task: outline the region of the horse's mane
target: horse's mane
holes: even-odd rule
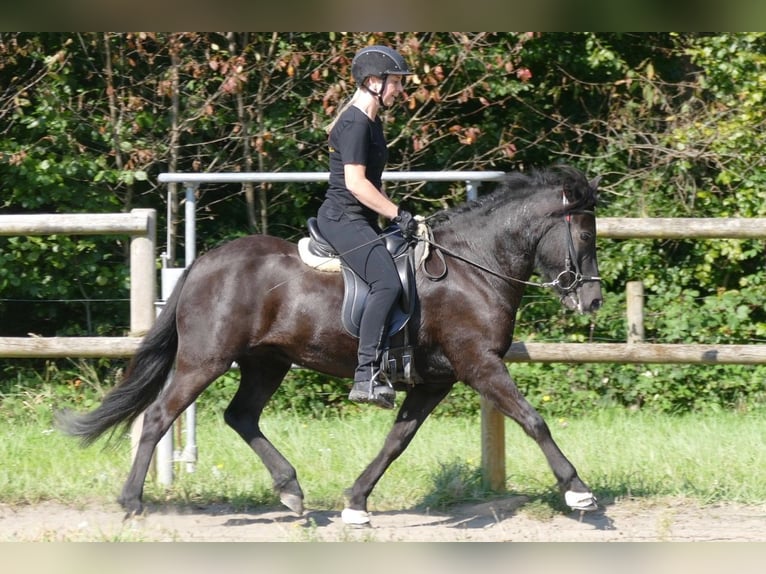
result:
[[[496,206],[504,205],[510,201],[519,201],[529,198],[541,190],[553,187],[568,191],[571,201],[550,212],[549,216],[559,216],[575,211],[594,208],[597,201],[596,189],[592,187],[584,174],[572,166],[559,165],[543,169],[534,169],[529,172],[509,172],[501,179],[490,193],[434,215],[428,221],[434,225],[450,220],[454,217],[467,212],[490,211]]]

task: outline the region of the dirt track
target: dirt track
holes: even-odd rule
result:
[[[661,501],[623,500],[588,514],[574,513],[541,518],[525,507],[524,497],[511,497],[492,502],[457,507],[446,513],[426,513],[408,510],[373,513],[371,528],[345,527],[336,511],[309,511],[300,518],[280,509],[240,512],[224,505],[176,509],[167,507],[150,508],[144,516],[123,521],[123,513],[116,504],[70,507],[52,503],[18,506],[0,505],[0,541],[217,541],[222,542],[387,541],[449,542],[552,541],[581,542],[596,541],[766,541],[766,506],[723,505],[702,507],[687,501],[671,500]]]

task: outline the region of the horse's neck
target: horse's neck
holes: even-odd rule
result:
[[[435,243],[443,245],[460,255],[471,259],[500,273],[526,280],[533,272],[536,251],[539,243],[552,224],[550,219],[524,203],[518,204],[511,203],[501,206],[495,206],[486,213],[463,214],[433,230]]]

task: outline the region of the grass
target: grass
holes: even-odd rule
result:
[[[623,497],[683,496],[704,503],[729,502],[760,505],[766,501],[766,484],[759,471],[766,468],[766,418],[757,414],[722,413],[678,417],[640,413],[604,411],[568,421],[548,421],[559,445],[603,503]],[[31,416],[0,420],[0,502],[17,504],[51,500],[74,505],[115,500],[129,469],[129,439],[122,436],[108,449],[102,441],[86,450],[51,428],[49,416]],[[342,417],[307,419],[289,414],[265,416],[263,430],[296,468],[310,509],[342,509],[344,492],[376,454],[395,415],[370,408]],[[482,488],[480,468],[480,422],[478,418],[430,418],[402,456],[381,479],[370,497],[370,511],[423,507],[442,509],[456,503],[489,499],[493,495]],[[271,478],[249,448],[222,422],[220,413],[202,413],[198,417],[199,460],[194,474],[176,467],[177,479],[169,490],[148,480],[145,495],[146,501],[173,504],[208,504],[221,502],[240,507],[280,505],[271,488]],[[508,493],[528,495],[535,513],[564,510],[545,459],[535,444],[511,421],[506,422],[506,472]]]

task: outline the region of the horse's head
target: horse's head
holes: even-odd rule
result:
[[[596,250],[596,229],[595,208],[599,178],[589,181],[578,171],[570,168],[560,168],[561,179],[559,184],[561,207],[553,211],[550,216],[558,219],[538,245],[537,256],[537,268],[559,294],[562,302],[567,308],[584,313],[594,312],[600,308],[603,302]]]

